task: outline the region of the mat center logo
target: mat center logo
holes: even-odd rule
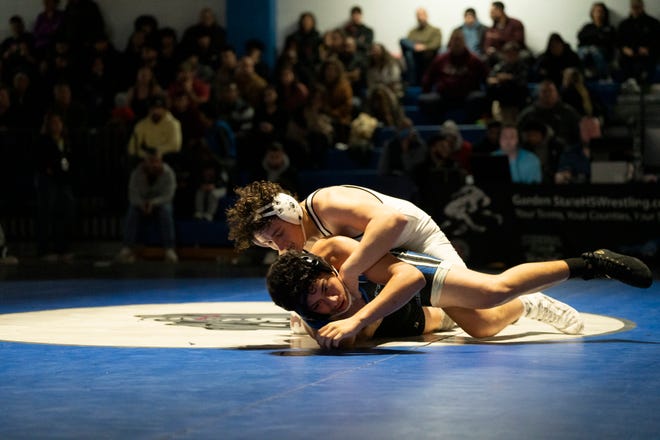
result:
[[[269,314],[233,313],[224,313],[222,314],[174,314],[152,315],[137,315],[138,318],[145,319],[150,319],[160,322],[164,322],[170,325],[181,326],[188,326],[202,328],[209,330],[251,331],[268,329],[269,330],[276,329],[280,330],[289,328],[289,313]]]

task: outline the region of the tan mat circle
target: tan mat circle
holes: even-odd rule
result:
[[[293,335],[289,328],[289,314],[270,302],[213,302],[205,303],[149,304],[61,309],[7,314],[0,315],[0,340],[18,342],[66,345],[128,347],[220,348],[314,348],[317,344],[306,335]],[[524,318],[514,325],[509,326],[496,337],[478,340],[468,336],[459,328],[422,337],[383,341],[377,346],[416,346],[432,344],[501,343],[522,343],[570,340],[586,336],[600,335],[622,331],[635,327],[631,322],[607,316],[582,313],[585,320],[585,331],[583,335],[565,335],[548,325]]]

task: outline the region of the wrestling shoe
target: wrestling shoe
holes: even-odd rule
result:
[[[523,317],[533,319],[551,325],[566,334],[580,334],[584,328],[584,322],[579,313],[573,308],[566,304],[551,298],[541,293],[532,293],[534,294],[523,295],[519,297],[524,307]]]
[[[588,267],[583,277],[585,279],[589,279],[597,277],[604,277],[614,279],[635,287],[643,288],[647,288],[651,286],[653,281],[651,271],[648,266],[638,259],[633,257],[616,253],[606,249],[600,249],[593,252],[582,253],[581,257],[587,262]]]

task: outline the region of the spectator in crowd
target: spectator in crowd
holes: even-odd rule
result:
[[[92,65],[95,59],[99,58],[103,61],[104,69],[108,76],[112,77],[116,84],[112,87],[124,90],[124,84],[117,80],[123,77],[123,71],[125,68],[121,54],[114,46],[109,37],[103,33],[99,33],[94,39],[93,44],[89,47],[80,63],[86,69],[82,72],[82,79],[88,73],[87,68]],[[74,92],[78,91],[74,87]]]
[[[356,100],[354,105],[359,108],[361,104],[360,99],[363,95],[366,88],[367,57],[357,50],[356,40],[352,36],[347,36],[344,40],[344,45],[338,57],[344,67],[346,77],[350,82],[352,87],[354,100]]]
[[[526,149],[534,153],[540,159],[542,174],[542,179],[544,183],[552,183],[558,168],[559,159],[562,153],[567,150],[567,146],[559,139],[558,140],[550,128],[540,121],[528,120],[520,129],[522,139],[521,146]]]
[[[230,83],[235,83],[235,77],[238,64],[238,59],[235,48],[230,45],[225,45],[220,49],[221,59],[221,66],[216,70],[212,84],[212,92],[215,100],[219,99],[220,91]]]
[[[346,77],[342,63],[338,60],[334,59],[329,59],[322,64],[319,73],[319,81],[324,86],[323,105],[323,112],[330,117],[334,128],[335,136],[335,141],[341,143],[347,143],[350,130],[350,124],[352,119],[353,103],[353,93],[351,85],[349,81]]]
[[[143,159],[131,173],[128,188],[129,205],[125,221],[124,229],[123,246],[115,260],[122,263],[131,263],[135,261],[134,249],[138,243],[140,224],[148,218],[154,219],[161,235],[162,244],[165,250],[164,259],[168,262],[175,263],[179,260],[175,250],[175,237],[174,220],[172,203],[176,189],[176,175],[170,166],[164,162],[161,156],[155,149],[149,148],[144,154]]]
[[[307,11],[300,14],[297,29],[286,37],[285,45],[285,50],[291,50],[295,52],[299,71],[299,77],[308,85],[316,75],[315,72],[320,59],[319,54],[319,47],[322,41],[321,36],[316,27],[316,18],[311,12]]]
[[[234,78],[240,94],[245,101],[255,109],[260,104],[263,94],[268,82],[257,74],[254,68],[254,61],[251,57],[245,56],[240,59],[236,70]]]
[[[604,117],[604,112],[603,105],[599,98],[592,93],[587,87],[584,81],[584,77],[577,68],[568,68],[563,71],[563,76],[560,95],[563,102],[571,106],[583,117]]]
[[[374,39],[374,31],[363,23],[363,13],[361,7],[355,6],[350,9],[350,16],[349,20],[343,28],[344,33],[348,36],[354,38],[357,50],[363,57],[367,57]]]
[[[645,83],[653,79],[660,52],[660,22],[655,18],[646,14],[643,0],[630,0],[630,16],[620,22],[618,29],[619,48],[620,52],[619,62],[623,77],[623,80],[640,83]]]
[[[596,118],[583,118],[580,123],[580,128],[581,144],[571,147],[566,148],[560,155],[556,173],[554,177],[554,182],[558,184],[587,183],[590,181],[591,173],[591,141],[602,136],[600,124]]]
[[[311,88],[313,84],[317,81],[317,71],[307,66],[300,62],[298,54],[298,50],[295,41],[290,40],[278,56],[276,66],[279,66],[283,64],[289,64],[293,67],[297,77],[302,83]],[[326,59],[323,55],[323,46],[319,46],[319,57],[321,63]]]
[[[413,169],[411,176],[419,189],[420,197],[420,207],[432,216],[443,215],[442,210],[450,200],[451,194],[462,186],[468,173],[452,157],[454,150],[448,136],[439,133],[431,136],[427,142],[428,148],[427,157]],[[437,191],[440,186],[442,191]]]
[[[1,224],[0,226],[0,266],[5,265],[13,265],[18,264],[18,258],[10,254],[6,242],[5,235]]]
[[[229,180],[229,176],[226,170],[221,167],[217,162],[209,160],[201,164],[200,176],[201,180],[195,193],[195,210],[194,217],[201,220],[209,221],[213,221],[218,211],[220,200],[226,197]]]
[[[115,130],[120,139],[127,139],[131,132],[136,118],[132,108],[128,105],[128,101],[124,92],[120,92],[115,95],[114,102],[107,125],[110,128]]]
[[[486,126],[486,132],[478,141],[473,144],[473,154],[489,154],[499,149],[499,139],[502,126],[502,122],[498,120],[490,120]]]
[[[508,158],[512,182],[526,184],[541,183],[542,179],[541,162],[535,153],[520,147],[517,127],[512,125],[503,125],[500,136],[500,149],[492,153],[495,156],[502,155]]]
[[[65,261],[70,261],[73,257],[70,251],[71,242],[73,234],[76,206],[76,200],[73,189],[74,179],[74,171],[78,166],[73,158],[73,148],[68,138],[63,118],[58,113],[48,113],[45,117],[41,135],[37,143],[36,160],[37,168],[35,181],[37,197],[37,253],[48,262]]]
[[[212,37],[210,31],[207,29],[202,29],[197,33],[196,38],[190,51],[188,52],[184,52],[183,55],[186,59],[192,56],[196,57],[199,63],[200,64],[206,66],[211,70],[215,70],[221,65],[221,58],[218,49],[213,47],[212,42]]]
[[[269,80],[271,79],[271,70],[269,65],[264,61],[263,56],[264,52],[266,49],[264,44],[261,40],[255,39],[248,39],[245,44],[245,55],[249,57],[253,60],[254,67],[254,71],[262,78]]]
[[[398,60],[393,57],[383,44],[379,43],[374,43],[371,47],[367,60],[366,73],[366,78],[367,94],[369,94],[377,87],[382,85],[388,87],[397,98],[402,98],[404,94],[404,89],[401,77],[401,66]]]
[[[275,84],[279,103],[279,107],[290,114],[292,114],[301,109],[307,102],[309,95],[309,90],[307,86],[297,79],[295,70],[292,64],[288,63],[282,63],[279,67],[276,76]]]
[[[126,93],[127,103],[133,111],[134,115],[138,120],[147,116],[153,98],[164,94],[163,90],[155,78],[153,70],[147,66],[142,66],[137,72],[135,80]]]
[[[333,28],[323,33],[321,42],[319,48],[319,62],[322,62],[332,57],[338,57],[342,50],[346,36],[342,29],[338,28]]]
[[[442,34],[440,29],[430,24],[428,20],[428,13],[426,9],[419,7],[416,11],[417,26],[410,30],[406,38],[400,40],[401,51],[406,64],[405,78],[409,85],[419,85],[423,75],[430,64],[438,52],[442,45]]]
[[[214,69],[207,65],[203,64],[198,56],[193,54],[183,60],[181,64],[186,64],[190,65],[191,69],[194,73],[194,77],[202,81],[210,91],[210,86],[212,82],[216,72]]]
[[[182,149],[185,149],[204,138],[211,124],[211,122],[199,108],[191,103],[189,95],[185,93],[179,93],[172,99],[171,112],[172,116],[180,123],[182,139]]]
[[[226,30],[218,22],[215,14],[211,8],[206,7],[200,10],[198,22],[186,29],[183,34],[181,40],[180,47],[184,57],[186,57],[194,52],[201,36],[208,39],[208,53],[217,53],[226,43]]]
[[[144,43],[148,45],[153,45],[157,43],[159,24],[157,19],[154,15],[148,14],[141,14],[135,18],[133,22],[133,27],[134,31],[143,34],[144,38]]]
[[[0,61],[2,68],[0,72],[2,75],[0,79],[6,82],[17,72],[26,72],[32,77],[36,77],[37,71],[37,60],[34,54],[34,38],[32,34],[26,30],[22,16],[14,15],[9,20],[11,35],[4,40],[0,45]]]
[[[326,151],[333,146],[335,139],[335,132],[331,117],[324,112],[324,97],[326,92],[320,84],[310,89],[309,98],[304,107],[292,114],[287,127],[286,138],[286,144],[292,160],[297,169],[319,168],[323,164]]]
[[[276,87],[273,85],[267,85],[262,93],[260,101],[255,108],[255,112],[253,126],[254,133],[258,142],[264,144],[283,141],[288,123],[289,115],[287,111],[281,106],[279,101]]]
[[[538,95],[536,101],[526,107],[520,114],[518,118],[517,124],[520,128],[529,120],[538,120],[550,127],[558,138],[568,145],[575,145],[579,143],[579,126],[580,116],[574,108],[567,104],[561,101],[560,95],[554,82],[550,80],[544,80],[539,84]]]
[[[561,87],[563,71],[568,68],[576,68],[581,69],[581,62],[579,57],[563,39],[558,33],[552,33],[549,37],[546,49],[538,58],[534,67],[534,75],[537,80],[549,79],[553,81],[557,87]]]
[[[64,125],[67,129],[69,137],[76,139],[83,135],[88,127],[89,118],[89,109],[85,107],[82,103],[73,97],[71,86],[68,82],[60,82],[54,85],[52,92],[53,96],[53,100],[48,109],[50,112],[59,114],[63,118]]]
[[[457,29],[453,31],[450,37],[447,51],[436,56],[423,77],[422,84],[423,93],[419,96],[419,103],[421,110],[434,120],[440,119],[443,113],[449,109],[464,108],[467,121],[473,121],[477,119],[485,112],[485,94],[481,89],[488,75],[488,69],[485,63],[467,49],[462,31]]]
[[[175,119],[167,108],[164,96],[156,96],[151,99],[148,115],[137,122],[134,129],[128,145],[128,156],[134,157],[144,158],[149,151],[161,158],[168,154],[177,153],[181,150],[182,138],[181,126],[179,121]]]
[[[289,156],[283,146],[277,142],[272,142],[265,148],[259,168],[254,175],[253,181],[265,180],[279,184],[283,188],[293,193],[297,193],[299,188],[298,181],[298,171],[292,164]]]
[[[610,24],[609,8],[602,2],[596,2],[592,4],[590,11],[590,22],[583,25],[577,34],[578,42],[578,47],[577,52],[585,69],[585,76],[589,79],[607,79],[611,77],[611,67],[615,57],[617,43],[616,28]]]
[[[525,30],[523,23],[519,20],[508,16],[505,11],[505,6],[502,2],[496,1],[491,4],[490,12],[490,16],[493,21],[492,26],[486,30],[484,37],[483,50],[491,65],[496,64],[501,58],[501,50],[507,42],[514,41],[518,43],[521,50],[526,52],[522,54],[524,60],[528,59],[529,55],[526,51]]]
[[[421,174],[420,177],[425,173],[430,173],[436,176],[443,175],[436,183],[453,183],[455,187],[461,184],[469,173],[467,169],[460,164],[456,159],[455,140],[452,136],[446,134],[441,132],[430,137],[427,143],[429,152],[428,157],[415,172],[417,176],[417,171],[424,170]],[[435,193],[436,184],[427,188],[432,188]]]
[[[262,159],[268,146],[275,142],[284,142],[285,137],[288,124],[289,116],[285,110],[279,106],[276,88],[272,85],[267,85],[255,109],[253,118],[251,131],[245,135],[244,139],[241,143],[240,157],[241,159],[240,163],[244,170],[249,173],[253,173],[255,169],[260,169]]]
[[[241,138],[252,130],[255,109],[246,102],[241,96],[236,83],[232,82],[223,87],[220,93],[218,105],[218,118],[227,122],[233,131],[237,138]]]
[[[173,82],[176,76],[180,58],[179,47],[176,30],[167,26],[158,30],[158,45],[157,43],[158,52],[156,66],[154,73],[156,80],[162,87],[166,87]]]
[[[10,97],[12,106],[12,111],[15,116],[15,120],[17,124],[15,128],[22,131],[30,131],[36,129],[39,125],[42,119],[44,102],[40,102],[38,92],[32,80],[26,73],[19,71],[13,77]]]
[[[528,90],[528,66],[520,59],[520,49],[517,42],[507,42],[502,49],[502,60],[497,63],[490,72],[487,81],[487,90],[488,100],[491,107],[491,112],[496,119],[499,119],[507,123],[514,123],[521,109],[526,106],[529,93]]]
[[[379,161],[378,168],[379,174],[384,175],[398,175],[413,176],[414,171],[427,159],[428,148],[426,144],[414,128],[406,128],[399,131],[397,136],[385,144]]]
[[[134,78],[137,71],[142,65],[142,55],[143,47],[147,44],[146,39],[146,32],[141,29],[137,29],[132,32],[122,53],[122,78],[120,78],[121,82],[127,84]]]
[[[474,8],[470,7],[465,10],[464,15],[464,21],[462,25],[458,27],[463,33],[467,48],[473,53],[479,57],[483,57],[483,46],[485,34],[487,28],[478,19]]]
[[[60,0],[43,0],[43,10],[37,15],[33,29],[33,33],[35,40],[34,46],[37,56],[42,58],[51,51],[55,41],[55,37],[61,25],[64,18],[64,12],[59,8]]]
[[[106,63],[102,57],[99,56],[92,59],[89,64],[86,74],[83,78],[81,88],[82,108],[86,111],[88,121],[90,126],[97,128],[105,125],[108,120],[112,108],[114,104],[115,88],[114,77],[107,72]]]
[[[377,119],[379,123],[386,127],[404,128],[406,126],[412,125],[412,122],[406,117],[402,107],[392,90],[384,85],[378,85],[369,92],[364,108],[364,111],[373,117]]]
[[[472,144],[468,141],[464,139],[456,122],[450,119],[442,124],[440,128],[440,134],[448,141],[451,148],[451,159],[455,161],[460,167],[469,172],[471,169],[470,164],[470,160],[472,153]]]
[[[183,93],[188,95],[193,106],[202,106],[208,102],[210,98],[211,89],[210,84],[203,80],[197,75],[193,64],[189,62],[183,62],[180,66],[175,81],[168,86],[167,92],[170,99],[178,94]]]
[[[559,184],[578,184],[589,183],[591,172],[591,164],[588,147],[582,145],[578,145],[567,150],[562,153],[559,159],[557,170],[554,176],[554,183]]]
[[[79,79],[78,76],[79,72],[77,72],[73,60],[72,62],[73,55],[68,44],[60,36],[56,40],[53,51],[47,55],[41,62],[39,66],[41,75],[40,84],[40,93],[45,93],[49,90],[58,82],[64,81],[75,82]]]

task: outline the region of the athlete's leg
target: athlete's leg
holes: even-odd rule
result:
[[[515,322],[521,317],[525,317],[551,325],[566,334],[580,334],[584,327],[584,322],[579,313],[569,305],[537,292],[520,296],[502,305],[487,309],[478,309],[474,310],[454,307],[447,308],[446,313],[464,330],[473,337],[481,338],[494,336],[507,326]]]
[[[424,333],[431,333],[436,331],[447,330],[454,328],[456,324],[446,312],[442,308],[424,306],[423,310],[425,321]]]
[[[446,273],[440,296],[432,296],[432,305],[439,307],[458,307],[476,309],[491,308],[505,303],[521,295],[538,291],[554,285],[566,280],[570,274],[569,267],[565,260],[544,262],[526,263],[516,266],[496,275],[482,273],[460,267],[451,267]]]
[[[457,325],[470,335],[476,338],[481,338],[494,336],[507,326],[515,322],[522,316],[524,309],[522,301],[517,298],[502,305],[487,309],[470,309],[459,307],[448,307],[443,309]]]

